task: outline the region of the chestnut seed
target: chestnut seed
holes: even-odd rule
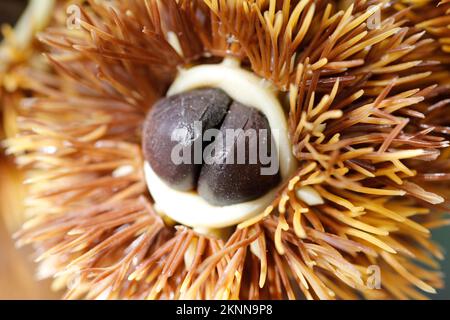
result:
[[[253,218],[265,211],[275,198],[278,190],[278,186],[288,181],[296,171],[298,163],[292,151],[292,145],[290,141],[287,118],[278,96],[279,91],[268,82],[257,76],[252,72],[240,67],[240,62],[232,58],[227,58],[217,64],[207,64],[195,66],[180,70],[179,74],[166,93],[169,97],[201,88],[221,88],[233,101],[237,101],[243,105],[257,109],[266,117],[271,129],[276,148],[277,162],[279,166],[280,183],[263,195],[253,200],[232,205],[214,206],[200,196],[198,192],[186,192],[173,189],[157,175],[147,160],[144,165],[144,172],[149,191],[155,202],[155,206],[161,215],[166,216],[180,224],[190,227],[201,233],[234,226]],[[211,136],[220,136],[220,125]],[[205,155],[210,144],[204,148]],[[210,135],[206,135],[205,140],[209,141]],[[193,214],[186,214],[187,208]],[[204,164],[210,164],[206,160]]]
[[[144,124],[144,140],[143,144],[144,156],[156,175],[170,187],[180,191],[191,191],[197,188],[198,195],[212,206],[228,206],[258,199],[277,186],[281,180],[277,155],[272,153],[274,142],[268,119],[261,111],[232,100],[229,96],[219,89],[199,89],[162,99],[153,107]],[[212,132],[206,132],[210,129],[216,129]]]
[[[273,166],[278,160],[277,155],[271,152],[273,141],[269,123],[266,117],[257,109],[245,106],[234,101],[220,129],[221,139],[216,139],[208,148],[215,152],[211,155],[210,164],[204,164],[201,171],[198,186],[198,194],[209,203],[216,206],[226,206],[249,201],[259,198],[278,185],[281,179],[277,164],[273,172],[264,174],[261,155],[262,151]],[[238,150],[245,150],[244,152]]]
[[[231,99],[221,89],[198,89],[162,99],[150,111],[144,123],[143,134],[143,148],[144,156],[154,171],[163,181],[176,190],[185,191],[195,190],[202,163],[201,159],[203,147],[202,137],[205,130],[220,127],[231,103]],[[180,164],[174,163],[172,155],[173,149],[182,145],[182,153],[190,155],[191,160]],[[202,124],[198,129],[195,124]],[[203,132],[198,132],[199,128]]]

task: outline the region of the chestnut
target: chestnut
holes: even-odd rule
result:
[[[226,206],[256,199],[275,187],[280,181],[278,166],[269,174],[264,174],[263,165],[278,163],[277,155],[271,155],[273,141],[268,119],[258,110],[234,101],[220,89],[207,88],[189,91],[160,100],[149,113],[144,124],[143,135],[143,143],[144,157],[158,177],[172,188],[181,191],[192,191],[197,189],[199,195],[213,206]],[[210,138],[212,141],[204,141],[205,133],[211,129],[217,129]],[[206,150],[214,150],[205,163]],[[261,159],[269,159],[268,163],[262,164]]]
[[[278,163],[277,155],[272,154],[273,139],[267,118],[257,109],[245,106],[237,102],[233,102],[220,130],[221,138],[211,145],[215,153],[211,158],[211,164],[203,164],[198,184],[198,192],[201,197],[213,205],[222,206],[239,203],[256,199],[275,187],[280,183],[279,169],[269,174],[264,174],[261,169],[263,166],[260,155],[262,150],[266,158]],[[243,156],[247,163],[242,163],[239,155]],[[221,141],[220,146],[216,146],[217,141]]]
[[[157,155],[153,149],[158,150],[164,142],[157,137],[150,143],[144,141],[144,173],[149,191],[155,203],[155,208],[160,215],[165,216],[180,224],[194,228],[197,232],[208,234],[215,230],[231,227],[262,213],[275,198],[279,187],[289,179],[297,168],[297,162],[292,152],[292,146],[289,139],[286,114],[278,97],[278,90],[270,83],[241,67],[240,62],[234,59],[226,59],[220,64],[208,64],[180,68],[179,73],[169,89],[166,98],[153,107],[144,125],[144,140],[151,139],[151,133],[158,130],[152,125],[164,127],[160,121],[152,121],[151,117],[160,104],[169,104],[166,100],[174,101],[186,95],[192,95],[199,90],[222,90],[231,99],[225,115],[213,129],[217,131],[211,140],[206,139],[200,144],[203,152],[201,168],[199,172],[197,163],[189,177],[199,176],[187,183],[175,174],[179,168],[175,168],[171,165],[154,163],[157,157],[161,161],[171,161],[167,151]],[[239,144],[231,144],[221,145],[217,139],[225,135],[227,129],[240,129],[254,127],[255,131],[262,129],[263,134],[256,137],[258,146],[263,146],[263,153],[271,154],[269,166],[265,161],[250,162],[245,165],[228,163]],[[245,142],[244,147],[248,152],[253,144]],[[160,138],[172,136],[167,131],[164,135],[160,132]],[[158,166],[169,168],[167,173],[162,172]],[[175,115],[183,110],[173,107]],[[168,127],[177,128],[173,123]],[[182,132],[173,136],[183,136]],[[216,125],[215,120],[210,127]],[[259,152],[257,159],[261,160]]]
[[[182,191],[195,190],[202,163],[201,157],[203,146],[202,138],[205,131],[220,126],[232,100],[220,89],[200,89],[180,94],[160,100],[149,113],[144,124],[143,135],[143,148],[144,156],[158,176],[173,188]],[[189,159],[183,163],[174,163],[172,155],[177,146],[181,146],[183,154],[187,154]]]

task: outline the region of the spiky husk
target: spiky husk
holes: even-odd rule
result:
[[[426,298],[421,291],[432,292],[443,285],[437,261],[443,258],[441,251],[430,239],[430,229],[447,224],[442,213],[448,210],[447,195],[449,175],[447,114],[448,80],[446,47],[438,44],[435,33],[411,18],[408,10],[397,11],[402,1],[388,7],[386,1],[354,1],[350,6],[341,1],[171,0],[128,0],[103,3],[91,0],[83,7],[82,30],[68,31],[64,25],[48,29],[40,38],[48,47],[48,56],[53,72],[25,69],[15,74],[22,88],[32,91],[32,98],[25,98],[17,109],[18,134],[5,142],[8,153],[15,155],[18,165],[26,171],[29,191],[26,203],[30,219],[16,236],[20,245],[33,244],[36,248],[40,277],[55,277],[55,288],[68,288],[66,298],[237,299],[282,298],[333,299]],[[289,108],[289,132],[300,169],[280,191],[273,203],[257,217],[238,226],[229,238],[221,239],[198,234],[182,226],[169,226],[154,210],[145,186],[140,140],[140,128],[145,114],[154,101],[163,95],[181,66],[212,62],[226,55],[236,56],[255,73],[272,82],[283,92]],[[326,202],[322,205],[311,207],[295,197],[295,188],[310,185]],[[381,289],[369,288],[371,265],[381,269]],[[367,22],[377,9],[382,8],[382,21],[378,28],[369,28]],[[172,47],[175,34],[182,52]]]

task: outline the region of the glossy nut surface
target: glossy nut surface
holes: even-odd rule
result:
[[[260,169],[264,166],[261,162],[260,151],[264,150],[265,156],[271,155],[270,160],[277,161],[277,157],[271,154],[272,136],[267,118],[257,109],[245,106],[237,102],[233,102],[220,128],[221,140],[216,140],[211,147],[215,151],[211,158],[213,164],[203,164],[198,184],[198,192],[201,197],[213,205],[222,206],[245,202],[256,199],[275,187],[280,181],[279,169],[275,174],[264,174]],[[239,154],[245,157],[246,164],[240,164]],[[218,141],[223,141],[219,145]],[[245,149],[245,154],[241,151]],[[229,141],[231,143],[223,143]]]
[[[227,113],[231,100],[224,92],[218,89],[199,89],[162,99],[150,111],[144,124],[143,133],[143,149],[145,158],[159,177],[174,189],[182,191],[194,190],[197,186],[197,182],[203,159],[196,159],[196,154],[201,156],[203,147],[202,136],[205,130],[218,127]],[[177,164],[173,158],[173,151],[182,146],[182,152],[190,154],[191,162]]]
[[[155,174],[173,189],[184,192],[197,190],[199,196],[213,206],[227,206],[257,199],[276,187],[280,180],[277,154],[272,152],[274,142],[268,120],[261,111],[232,100],[221,89],[197,89],[162,99],[155,105],[145,121],[143,147],[145,157]],[[262,169],[266,165],[271,165],[275,163],[276,170],[269,174]],[[210,129],[215,129],[207,140],[205,133]],[[269,162],[262,164],[263,159]]]

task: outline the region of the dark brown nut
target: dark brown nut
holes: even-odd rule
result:
[[[281,180],[278,162],[278,155],[271,152],[274,143],[269,123],[265,115],[258,110],[233,101],[220,89],[199,89],[166,98],[157,103],[149,114],[144,125],[143,149],[145,158],[156,175],[172,188],[181,191],[192,191],[197,188],[198,195],[212,206],[227,206],[254,200],[264,195],[279,184]]]
[[[216,206],[225,206],[249,201],[259,198],[278,185],[281,179],[277,165],[275,172],[268,174],[263,174],[261,170],[266,164],[261,163],[260,151],[264,153],[264,158],[277,162],[278,158],[272,154],[272,135],[268,120],[259,110],[234,102],[231,107],[221,127],[220,132],[222,139],[217,139],[207,148],[211,150],[210,164],[203,164],[198,184],[198,194],[209,203]]]
[[[144,124],[143,133],[143,148],[144,156],[154,171],[160,178],[174,189],[182,191],[190,191],[195,189],[202,164],[203,134],[205,130],[220,127],[231,103],[231,99],[221,89],[199,89],[163,99],[157,103],[149,113]],[[173,161],[173,151],[181,145],[183,155],[190,155],[190,160],[180,164]]]

